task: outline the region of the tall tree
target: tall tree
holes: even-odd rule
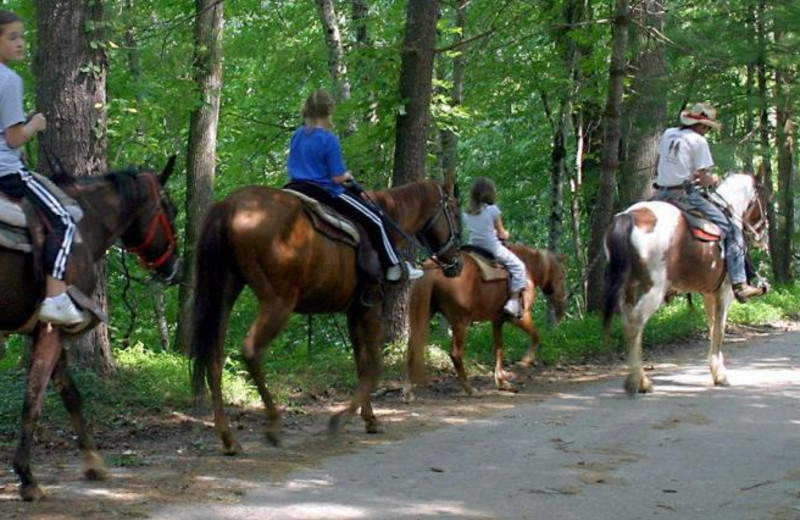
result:
[[[625,104],[623,148],[625,155],[621,169],[621,176],[619,180],[620,206],[625,207],[637,201],[645,199],[651,195],[658,143],[667,119],[667,99],[665,95],[669,87],[666,58],[662,34],[666,0],[643,0],[637,4],[633,12],[634,26],[631,53],[633,61],[634,80]]]
[[[402,110],[397,117],[395,132],[395,148],[393,178],[393,185],[398,186],[425,178],[427,153],[428,131],[436,39],[436,28],[439,11],[439,0],[409,0],[408,5],[400,77],[400,94]],[[389,295],[386,312],[389,317],[387,336],[391,342],[407,337],[407,326],[408,290],[394,291]]]
[[[222,87],[222,68],[223,0],[195,0],[196,16],[194,30],[194,79],[198,92],[197,101],[191,113],[189,143],[187,157],[187,186],[184,258],[191,259],[184,264],[184,281],[181,285],[179,325],[177,336],[177,348],[184,352],[188,352],[189,344],[192,305],[194,298],[195,275],[193,261],[200,228],[204,214],[214,200],[214,183],[216,172],[216,152],[220,102]]]
[[[396,120],[393,184],[400,185],[425,178],[427,152],[429,112],[432,89],[432,79],[436,40],[436,28],[439,11],[439,0],[409,0],[400,74],[400,95],[402,108]]]
[[[603,143],[600,174],[600,191],[592,215],[591,230],[588,256],[590,264],[587,276],[588,283],[587,292],[587,310],[594,311],[602,308],[605,276],[604,241],[605,231],[614,212],[616,177],[619,161],[619,150],[621,134],[621,110],[626,70],[626,56],[628,40],[628,29],[630,22],[630,2],[626,0],[617,0],[613,28],[612,48],[606,104],[603,119]]]
[[[345,54],[340,30],[333,0],[315,0],[323,28],[328,49],[328,62],[330,74],[334,84],[334,98],[337,103],[350,99],[350,85],[347,75],[347,69],[345,61]]]
[[[775,87],[776,138],[778,177],[778,216],[776,224],[779,228],[776,234],[779,240],[774,249],[773,268],[776,282],[787,283],[791,282],[793,278],[794,227],[795,195],[794,191],[795,179],[795,165],[796,161],[794,145],[796,133],[790,92],[791,72],[778,65],[775,74]],[[776,46],[780,48],[782,37],[781,32],[776,30],[774,36]]]
[[[45,114],[48,120],[48,127],[39,140],[40,151],[48,152],[59,158],[67,170],[78,176],[100,175],[107,172],[107,126],[106,81],[108,68],[104,34],[105,25],[104,16],[105,1],[63,0],[35,0],[35,15],[39,38],[33,63],[34,73],[37,79],[36,90],[37,109]],[[107,326],[101,325],[71,342],[75,361],[104,375],[110,374],[114,369]],[[107,287],[105,262],[94,267],[98,282],[93,296],[101,309],[107,310]],[[39,169],[50,171],[46,161],[40,163]]]

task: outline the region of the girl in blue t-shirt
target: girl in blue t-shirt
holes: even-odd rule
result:
[[[343,215],[360,223],[368,234],[377,251],[385,271],[386,280],[394,283],[402,279],[402,267],[394,246],[385,228],[380,215],[356,193],[345,188],[345,184],[355,179],[346,169],[339,139],[332,131],[333,98],[324,90],[320,89],[313,92],[306,100],[302,110],[304,125],[297,129],[291,138],[288,162],[289,177],[292,182],[305,182],[312,183],[324,189],[329,196],[324,202]],[[406,262],[409,278],[413,280],[422,276],[424,272]]]
[[[497,261],[508,269],[510,277],[510,297],[504,307],[505,312],[517,318],[522,315],[522,307],[520,303],[521,296],[527,285],[527,275],[524,263],[500,241],[507,241],[510,235],[503,225],[500,210],[496,204],[496,190],[494,182],[484,177],[478,177],[473,183],[471,190],[469,208],[462,214],[462,219],[469,232],[469,244],[485,249],[494,255]]]
[[[43,253],[45,266],[48,270],[45,289],[46,297],[39,310],[39,321],[63,325],[74,325],[84,321],[84,313],[77,308],[66,293],[65,279],[76,226],[74,220],[56,197],[28,171],[21,157],[21,147],[38,133],[46,129],[46,117],[38,112],[26,120],[22,104],[23,94],[22,79],[6,65],[10,62],[25,59],[24,25],[21,17],[9,11],[0,11],[0,192],[14,199],[25,198],[37,207],[48,219],[51,229],[48,234]]]

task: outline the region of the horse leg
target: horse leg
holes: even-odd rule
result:
[[[729,386],[724,359],[721,349],[723,343],[728,310],[732,300],[732,291],[727,286],[723,286],[717,292],[704,295],[705,310],[710,327],[709,334],[709,352],[708,356],[710,369],[713,381],[716,386]]]
[[[530,344],[524,355],[520,363],[522,366],[531,367],[537,363],[538,349],[541,343],[541,339],[537,328],[533,320],[532,311],[530,312],[526,312],[521,319],[514,322],[513,323],[527,334],[530,338]]]
[[[274,401],[265,383],[263,370],[261,365],[262,347],[272,341],[280,332],[286,324],[294,305],[287,302],[276,301],[274,305],[268,310],[261,304],[259,315],[255,322],[250,329],[244,343],[243,354],[250,375],[266,408],[267,419],[266,436],[268,441],[275,446],[279,445],[282,437],[281,413]]]
[[[468,396],[473,396],[475,392],[468,379],[463,362],[463,354],[467,336],[468,324],[458,321],[453,321],[451,325],[453,333],[450,355],[451,360],[455,369],[462,387]]]
[[[13,461],[13,467],[21,482],[20,491],[21,498],[26,501],[38,500],[44,497],[44,493],[33,474],[30,465],[30,457],[35,425],[42,408],[48,383],[62,351],[62,345],[60,339],[60,331],[53,327],[40,325],[37,330],[28,375],[27,389],[24,398],[22,410],[22,422],[19,442]]]
[[[347,408],[334,414],[329,421],[329,432],[335,435],[339,433],[344,425],[356,412],[360,407],[366,433],[380,433],[382,428],[372,409],[370,395],[374,388],[380,371],[381,363],[380,352],[385,340],[382,319],[382,310],[375,307],[365,308],[359,305],[353,305],[348,313],[348,326],[354,355],[359,382],[359,386]]]
[[[503,352],[504,348],[502,334],[502,326],[505,320],[501,318],[492,321],[493,346],[495,355],[495,362],[494,377],[496,388],[500,390],[515,392],[518,390],[508,381],[508,376],[503,367]]]
[[[232,434],[227,416],[224,409],[221,380],[222,381],[223,360],[216,357],[209,364],[207,376],[206,380],[209,387],[213,405],[215,428],[216,433],[222,441],[223,445],[223,453],[226,455],[237,455],[243,451],[241,446]]]
[[[54,371],[53,378],[54,385],[59,392],[63,403],[70,416],[71,423],[77,434],[77,443],[83,459],[85,477],[90,480],[106,480],[109,476],[109,472],[105,465],[104,460],[99,454],[95,443],[81,411],[82,399],[77,386],[67,370],[67,356],[63,351]]]
[[[624,388],[629,396],[633,396],[637,393],[649,393],[653,391],[652,381],[646,376],[642,367],[642,338],[644,327],[650,317],[661,305],[664,295],[664,290],[656,284],[651,289],[642,295],[634,306],[627,303],[623,305],[623,313],[626,341],[628,345],[628,358],[629,372],[624,384]]]

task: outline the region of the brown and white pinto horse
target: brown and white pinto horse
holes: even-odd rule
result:
[[[179,270],[178,254],[174,225],[175,209],[164,188],[174,166],[174,156],[160,176],[145,172],[111,173],[102,177],[73,178],[62,174],[52,180],[65,192],[80,204],[84,215],[77,225],[81,240],[76,240],[68,267],[67,282],[77,287],[86,295],[91,295],[96,282],[92,265],[104,256],[109,246],[119,238],[127,249],[138,254],[142,262],[165,281],[176,283]],[[108,473],[81,412],[81,395],[67,370],[68,356],[62,345],[60,328],[36,323],[37,309],[44,296],[44,276],[35,270],[31,254],[0,247],[0,332],[13,333],[31,332],[34,339],[23,406],[20,440],[13,461],[13,467],[21,482],[20,495],[26,501],[41,499],[43,492],[32,472],[30,459],[36,421],[41,412],[48,384],[51,379],[61,398],[77,434],[77,443],[84,460],[86,477],[92,479],[106,478]]]
[[[404,396],[407,402],[414,400],[413,385],[423,380],[425,351],[428,342],[429,322],[434,313],[439,312],[446,318],[452,329],[452,340],[450,356],[462,387],[468,395],[472,395],[474,391],[468,380],[463,362],[463,356],[468,330],[472,323],[491,321],[492,325],[495,360],[494,376],[496,387],[501,390],[514,390],[503,367],[503,350],[502,327],[505,322],[510,322],[529,335],[530,343],[521,363],[529,366],[535,363],[540,337],[532,317],[531,309],[536,299],[536,287],[541,288],[547,299],[553,306],[556,318],[559,322],[564,316],[567,298],[564,256],[530,248],[520,244],[507,245],[525,264],[529,281],[523,294],[524,310],[521,318],[515,320],[503,312],[503,307],[509,296],[507,279],[484,281],[476,260],[470,255],[462,254],[462,272],[458,278],[448,278],[435,266],[428,263],[424,277],[415,282],[411,289],[409,306],[410,320],[410,334],[407,355],[407,366]]]
[[[282,190],[260,186],[249,186],[236,191],[210,208],[201,231],[197,255],[197,287],[192,319],[193,327],[191,352],[194,359],[193,379],[195,395],[201,397],[210,386],[217,434],[222,440],[224,453],[239,454],[241,447],[232,434],[223,406],[221,379],[225,356],[225,342],[231,309],[246,284],[252,289],[260,307],[242,348],[247,368],[267,410],[267,439],[274,444],[279,444],[281,433],[281,415],[266,385],[261,363],[262,351],[285,327],[292,313],[309,314],[346,313],[359,381],[359,386],[348,407],[332,416],[329,426],[334,433],[360,408],[367,433],[379,432],[379,424],[372,410],[370,396],[379,374],[381,349],[385,342],[383,305],[365,305],[360,296],[355,249],[316,231],[299,198]],[[368,194],[407,235],[415,235],[439,261],[456,266],[452,273],[456,276],[459,260],[460,214],[452,183],[423,181]]]
[[[614,216],[605,236],[606,255],[608,260],[604,317],[606,332],[621,299],[622,314],[628,353],[629,373],[623,386],[629,395],[651,392],[653,387],[642,368],[642,335],[647,321],[661,306],[669,292],[702,292],[710,331],[709,364],[714,385],[728,385],[723,356],[721,352],[728,309],[734,298],[720,242],[702,242],[694,238],[680,209],[666,202],[652,201],[637,203]],[[767,224],[764,204],[756,177],[746,173],[734,173],[728,175],[716,189],[716,198],[728,206],[735,224],[743,227],[748,241],[759,247],[764,247],[767,239]]]

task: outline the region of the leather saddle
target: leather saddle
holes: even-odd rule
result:
[[[478,246],[470,245],[465,245],[461,247],[461,252],[468,255],[474,259],[480,270],[482,280],[485,282],[490,282],[502,280],[506,280],[510,277],[506,268],[496,260],[495,256],[489,251]]]
[[[722,240],[724,236],[722,231],[717,224],[708,219],[704,213],[690,205],[679,200],[672,199],[670,200],[661,200],[675,206],[681,211],[686,220],[691,232],[695,239],[705,242],[718,242]]]

